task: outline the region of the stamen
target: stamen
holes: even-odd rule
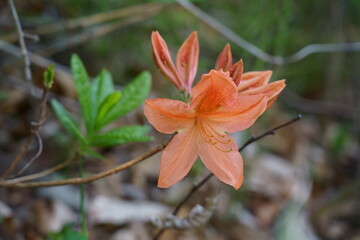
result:
[[[220,137],[225,137],[226,135],[225,134],[223,135],[217,132],[210,124],[203,120],[204,123],[212,130],[214,130],[212,131],[216,133],[216,135],[218,135]]]
[[[230,143],[231,139],[230,138],[226,141],[223,141],[218,138],[209,132],[212,130],[212,132],[214,132],[217,136],[221,137],[225,137],[227,135],[222,135],[217,132],[214,128],[212,128],[210,124],[209,124],[205,121],[201,121],[201,124],[205,133],[209,138],[213,138],[216,142],[219,142],[223,144],[227,144]],[[209,128],[211,129],[208,129]]]
[[[227,150],[222,149],[217,146],[215,142],[215,144],[213,146],[220,151],[225,152],[230,152],[234,150],[235,149],[231,148]]]
[[[224,140],[220,140],[219,137],[223,138],[224,137],[227,135],[222,135],[215,130],[210,124],[203,120],[200,120],[198,123],[201,139],[205,142],[213,146],[220,151],[225,152],[230,152],[234,150],[233,148],[227,149],[228,150],[222,149],[219,145],[219,143],[225,145],[230,143],[231,142],[231,138],[228,138],[225,142]],[[211,133],[214,133],[218,136],[215,136]]]

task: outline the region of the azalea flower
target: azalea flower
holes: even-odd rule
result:
[[[166,43],[157,31],[153,32],[151,37],[152,45],[153,58],[156,65],[164,76],[177,87],[180,92],[184,92],[188,95],[192,94],[191,93],[192,84],[196,75],[198,62],[199,52],[199,47],[198,40],[196,32],[191,33],[182,45],[179,50],[177,54],[176,63],[176,68],[172,60]]]
[[[239,152],[236,144],[234,140],[228,133],[232,133],[246,129],[251,126],[258,117],[265,111],[267,104],[267,98],[262,94],[238,94],[237,86],[231,77],[229,72],[211,70],[210,73],[203,75],[200,81],[192,90],[192,98],[188,105],[181,101],[157,98],[157,99],[146,100],[144,109],[145,115],[154,128],[160,132],[167,134],[177,133],[163,151],[161,159],[158,187],[166,188],[176,183],[186,176],[196,160],[198,156],[207,168],[218,178],[225,183],[230,185],[237,189],[241,186],[243,179],[243,160]]]
[[[236,84],[239,95],[251,95],[264,94],[267,99],[267,109],[271,106],[277,98],[279,94],[284,88],[286,85],[284,80],[280,80],[273,82],[269,83],[272,73],[272,71],[255,71],[243,73],[243,61],[241,60],[236,63],[232,66],[232,55],[230,45],[226,43],[226,45],[216,61],[215,70],[221,69],[226,72],[228,71],[235,84]]]

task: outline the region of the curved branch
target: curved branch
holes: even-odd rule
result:
[[[80,184],[92,182],[99,179],[103,178],[121,171],[126,169],[150,157],[164,149],[168,144],[170,142],[164,143],[166,144],[161,144],[142,155],[118,166],[113,168],[85,178],[73,178],[62,180],[52,181],[36,182],[14,183],[10,181],[0,181],[0,187],[23,188],[32,188],[43,187],[56,186],[74,184]]]

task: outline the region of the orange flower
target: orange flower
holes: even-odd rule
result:
[[[180,92],[184,92],[184,91],[190,95],[191,93],[192,84],[196,75],[198,62],[199,52],[199,46],[196,32],[193,32],[185,41],[180,48],[177,55],[176,62],[176,69],[172,60],[166,43],[157,31],[152,33],[151,41],[152,41],[153,58],[156,65],[164,76],[177,87]]]
[[[239,95],[235,84],[228,72],[211,70],[209,74],[203,75],[200,81],[192,90],[192,99],[190,104],[175,100],[158,98],[156,99],[146,100],[144,112],[149,122],[160,132],[168,134],[177,133],[162,153],[159,178],[158,183],[159,187],[166,188],[176,183],[186,176],[197,158],[199,156],[206,167],[218,178],[225,183],[231,185],[238,190],[243,180],[243,161],[234,140],[228,133],[232,133],[246,129],[251,126],[258,117],[265,111],[267,103],[266,99],[263,94],[253,95]]]
[[[227,44],[226,45],[216,61],[215,70],[223,69],[224,72],[229,71],[231,77],[237,86],[238,91],[240,95],[251,95],[264,94],[267,99],[267,109],[271,106],[277,98],[279,94],[284,88],[286,85],[284,80],[280,80],[270,83],[269,82],[273,71],[255,71],[251,72],[243,73],[243,64],[242,59],[233,65],[232,64],[232,56],[230,46],[231,45]]]

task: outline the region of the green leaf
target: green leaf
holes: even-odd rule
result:
[[[104,157],[100,154],[88,147],[89,148],[85,148],[83,151],[83,155],[85,155],[87,157],[98,158],[96,159],[104,160]]]
[[[91,85],[92,99],[93,109],[97,109],[101,102],[110,94],[114,91],[114,88],[113,81],[111,73],[106,70],[102,70],[100,74],[96,77],[94,81]]]
[[[72,229],[70,224],[66,224],[59,232],[53,232],[48,234],[47,239],[48,240],[88,240],[88,237],[83,233],[77,232]]]
[[[77,92],[78,98],[82,111],[84,119],[85,119],[86,127],[88,133],[92,131],[93,124],[91,98],[91,91],[88,74],[87,73],[85,68],[81,60],[77,55],[73,55],[71,59],[71,68],[74,79]]]
[[[102,124],[103,119],[105,119],[108,114],[114,106],[118,103],[121,98],[121,92],[113,92],[106,97],[100,105],[98,109],[96,119],[95,126],[95,130],[97,130],[101,128],[105,124]]]
[[[87,145],[87,141],[86,140],[79,130],[77,126],[75,125],[74,121],[67,117],[64,117],[63,120],[65,126],[66,124],[67,128],[71,129],[71,130],[75,135],[75,137],[82,146],[86,146]]]
[[[43,78],[43,83],[45,87],[45,88],[49,89],[51,88],[54,81],[55,72],[54,71],[54,64],[50,64],[47,69],[44,73]]]
[[[151,76],[149,72],[145,71],[139,75],[130,83],[123,89],[122,93],[122,97],[120,101],[114,106],[110,112],[103,121],[103,126],[123,116],[137,107],[144,102],[150,91],[151,85]]]
[[[73,137],[83,143],[85,143],[86,142],[79,129],[77,125],[72,118],[68,111],[64,108],[62,104],[60,104],[57,100],[53,99],[51,100],[51,104],[53,108],[55,113],[59,120],[72,137]]]
[[[89,145],[94,146],[99,146],[103,147],[112,146],[120,144],[135,142],[144,142],[149,141],[153,138],[149,136],[145,136],[148,132],[150,127],[146,126],[133,125],[131,126],[126,126],[114,129],[106,133],[95,136],[89,138]]]

